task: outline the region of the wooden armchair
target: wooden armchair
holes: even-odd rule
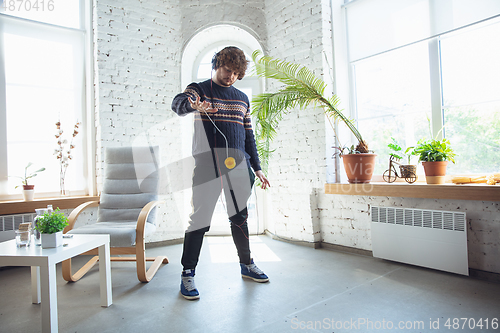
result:
[[[155,206],[163,202],[157,200],[158,194],[159,173],[157,159],[159,148],[155,147],[129,147],[107,148],[105,152],[105,172],[102,191],[99,202],[93,201],[82,204],[73,210],[69,217],[69,225],[64,229],[64,233],[73,234],[110,234],[110,255],[133,255],[129,256],[111,257],[111,261],[136,261],[138,279],[142,282],[148,282],[152,279],[162,263],[168,263],[168,259],[165,255],[149,258],[145,256],[145,236],[154,232],[156,228],[154,214]],[[62,262],[62,269],[64,280],[73,282],[77,281],[89,271],[98,260],[97,249],[83,254],[94,256],[73,275],[72,270],[71,259]],[[73,229],[79,215],[87,208],[98,206],[98,215],[96,223]],[[153,261],[150,267],[146,270],[146,261]]]

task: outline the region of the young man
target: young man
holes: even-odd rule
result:
[[[256,176],[260,179],[263,189],[267,188],[270,184],[261,169],[252,127],[248,96],[233,86],[236,80],[244,77],[248,62],[242,50],[235,47],[226,47],[215,55],[212,61],[212,68],[216,72],[212,79],[199,83],[191,83],[184,92],[177,95],[172,102],[172,110],[181,116],[195,112],[193,147],[193,156],[195,160],[192,189],[193,193],[192,201],[193,211],[190,216],[189,226],[185,234],[182,259],[183,270],[180,292],[187,299],[199,299],[199,293],[194,284],[194,276],[205,232],[209,230],[211,219],[220,193],[224,191],[233,240],[237,249],[242,276],[258,282],[268,282],[268,277],[254,264],[250,254],[249,242],[247,202]]]

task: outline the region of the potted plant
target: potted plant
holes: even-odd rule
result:
[[[252,113],[257,119],[256,126],[259,154],[262,159],[264,170],[267,166],[267,161],[270,154],[270,142],[275,135],[278,124],[283,117],[286,111],[298,107],[302,109],[312,105],[321,107],[330,121],[344,123],[359,142],[350,148],[343,148],[337,147],[344,162],[344,166],[350,183],[365,183],[370,181],[373,173],[376,155],[369,152],[367,144],[352,121],[338,109],[339,99],[333,93],[331,97],[325,97],[326,82],[316,77],[312,71],[306,67],[293,63],[284,61],[267,56],[262,56],[260,51],[255,51],[252,55],[255,66],[255,71],[258,76],[278,80],[284,85],[274,93],[264,93],[254,97],[252,101]],[[329,121],[334,129],[333,122]]]
[[[456,155],[450,146],[450,142],[446,139],[439,140],[435,139],[430,140],[419,140],[419,141],[413,150],[413,154],[418,155],[424,169],[427,184],[440,184],[444,183],[444,178],[446,174],[446,168],[449,161],[455,163],[454,159]]]
[[[19,176],[16,176],[16,178],[20,178],[22,183],[23,189],[23,196],[25,201],[32,201],[34,196],[34,185],[32,185],[28,184],[28,180],[36,176],[40,172],[44,171],[45,169],[46,168],[41,168],[33,172],[28,173],[28,168],[29,168],[34,164],[30,161],[27,166],[26,165],[24,175],[23,177]],[[21,185],[19,185],[14,188],[17,188]]]
[[[388,144],[388,148],[392,150],[391,151],[390,156],[398,160],[407,159],[407,164],[399,164],[401,178],[405,178],[410,176],[411,174],[416,175],[417,166],[411,164],[411,157],[416,154],[414,152],[414,147],[408,147],[403,153],[402,151],[403,149],[398,143],[394,137],[391,137],[391,141],[393,141]]]
[[[52,248],[57,247],[62,245],[62,232],[64,228],[68,225],[68,218],[64,214],[60,212],[59,208],[56,208],[56,210],[52,212],[48,212],[38,217],[37,222],[35,229],[41,233],[41,244],[42,248]]]

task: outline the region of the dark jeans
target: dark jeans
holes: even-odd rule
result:
[[[190,217],[189,226],[185,234],[181,263],[184,269],[194,269],[197,265],[205,233],[209,230],[210,224],[217,201],[222,190],[224,190],[232,237],[238,252],[240,263],[249,264],[250,260],[249,235],[247,221],[248,216],[247,203],[254,183],[255,175],[252,170],[244,165],[240,165],[231,171],[223,167],[219,170],[208,164],[195,164],[193,177],[192,198],[193,211]]]

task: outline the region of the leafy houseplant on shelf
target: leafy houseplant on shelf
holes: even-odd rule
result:
[[[36,176],[40,172],[45,171],[45,168],[41,168],[33,172],[28,173],[28,169],[34,164],[30,161],[27,166],[25,168],[24,176],[18,176],[15,178],[20,178],[22,183],[24,200],[27,201],[32,201],[34,196],[34,185],[32,185],[28,184],[28,180]],[[17,188],[21,185],[14,187]]]
[[[416,170],[418,166],[411,164],[411,157],[415,155],[414,151],[414,147],[409,147],[403,152],[403,148],[399,145],[395,138],[391,137],[392,142],[388,143],[388,148],[392,151],[390,154],[394,159],[401,160],[406,159],[407,163],[399,165],[401,178],[405,178],[411,176],[411,174],[416,175]]]
[[[419,156],[419,162],[421,162],[425,172],[427,184],[443,184],[446,173],[446,168],[449,160],[455,164],[455,157],[456,155],[450,146],[450,142],[446,139],[439,140],[434,139],[430,140],[420,140],[414,148],[412,153]]]
[[[68,219],[58,208],[52,212],[48,212],[38,217],[37,222],[35,229],[41,233],[41,244],[42,248],[52,248],[57,247],[62,245],[62,232],[64,228],[68,225]]]
[[[304,109],[310,106],[317,106],[323,109],[334,129],[333,123],[341,122],[345,124],[358,141],[357,145],[350,148],[338,148],[343,159],[347,175],[350,183],[366,183],[370,181],[374,170],[375,154],[371,154],[366,143],[353,122],[341,112],[338,107],[340,102],[337,96],[333,95],[329,98],[325,96],[326,83],[315,76],[311,70],[304,66],[262,55],[260,51],[256,51],[252,54],[256,74],[261,77],[278,80],[284,85],[277,91],[270,93],[264,93],[254,97],[252,101],[253,115],[257,117],[256,128],[259,154],[262,159],[264,169],[266,169],[271,150],[270,143],[276,134],[276,128],[288,110],[298,107]],[[359,161],[351,164],[352,160]]]

